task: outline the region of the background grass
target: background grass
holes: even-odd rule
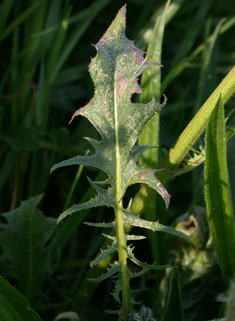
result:
[[[19,207],[22,200],[45,193],[38,207],[46,216],[57,218],[64,208],[90,198],[94,192],[90,189],[86,176],[94,179],[100,174],[91,168],[82,169],[76,177],[78,168],[67,168],[57,171],[50,176],[50,169],[53,164],[78,154],[84,155],[91,146],[82,138],[87,136],[97,138],[97,133],[87,120],[81,118],[68,125],[73,112],[87,103],[93,95],[93,86],[87,68],[91,58],[96,54],[93,46],[109,26],[120,7],[127,3],[127,37],[134,40],[137,47],[147,51],[156,19],[164,11],[165,1],[116,0],[78,1],[47,0],[39,1],[18,1],[4,0],[0,5],[0,192],[0,212],[4,213]],[[180,134],[202,105],[234,65],[235,59],[234,33],[235,29],[235,1],[175,0],[170,3],[166,19],[161,58],[161,93],[165,93],[168,98],[168,104],[161,113],[159,130],[160,146],[157,156],[159,160],[163,157],[162,147],[168,151]],[[159,210],[160,223],[176,226],[196,238],[193,247],[170,238],[157,239],[153,236],[136,246],[136,254],[144,261],[151,262],[157,258],[163,263],[171,263],[184,258],[185,264],[180,267],[180,280],[184,320],[209,320],[218,316],[221,303],[216,300],[218,294],[226,290],[212,243],[206,218],[201,208],[205,208],[203,169],[202,165],[193,171],[173,178],[167,184],[168,191],[172,195],[170,209],[165,213]],[[111,282],[104,282],[99,285],[90,301],[82,303],[80,294],[90,260],[96,255],[104,240],[98,229],[85,226],[81,222],[88,214],[90,221],[110,220],[113,214],[106,209],[100,208],[96,212],[77,214],[76,224],[61,222],[57,229],[57,237],[51,249],[51,274],[44,283],[42,295],[37,298],[34,306],[43,320],[52,320],[59,313],[68,310],[72,307],[82,314],[82,320],[114,320],[103,311],[116,306],[110,296]],[[139,291],[135,296],[154,310],[156,316],[160,317],[169,280],[171,276],[167,274],[148,274],[131,286]],[[234,140],[228,142],[228,165],[233,205],[235,188],[234,165]],[[226,125],[230,127],[234,126],[234,96],[225,106],[225,118],[230,115]],[[1,273],[7,276],[10,282],[17,288],[17,282],[4,265],[0,264]],[[126,201],[138,191],[128,188]],[[6,230],[6,220],[2,216],[0,228]],[[0,243],[1,264],[6,256]],[[203,136],[195,148],[205,145]],[[68,197],[73,183],[73,193]],[[181,216],[187,212],[189,216]]]

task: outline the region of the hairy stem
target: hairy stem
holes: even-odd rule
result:
[[[126,316],[131,312],[131,298],[130,294],[129,277],[127,266],[127,256],[126,243],[126,239],[124,229],[123,215],[122,206],[122,202],[117,203],[115,213],[116,211],[117,228],[118,246],[118,250],[120,266],[120,275],[122,282],[123,289],[122,294],[122,299]]]

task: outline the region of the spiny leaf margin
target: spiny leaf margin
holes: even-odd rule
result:
[[[136,146],[135,144],[143,128],[156,112],[158,112],[166,102],[166,98],[162,105],[157,104],[153,98],[151,102],[146,104],[135,104],[130,101],[131,95],[142,92],[138,84],[138,76],[145,70],[158,64],[153,62],[149,62],[143,57],[145,53],[135,47],[132,41],[128,40],[125,35],[126,19],[126,5],[120,9],[115,19],[104,35],[95,46],[97,53],[96,57],[92,59],[89,69],[95,88],[94,96],[87,105],[75,112],[71,120],[78,115],[86,117],[98,131],[102,139],[98,141],[90,138],[86,138],[91,144],[95,150],[94,155],[84,156],[77,156],[73,158],[57,164],[52,167],[51,172],[58,168],[71,165],[83,165],[96,167],[107,173],[109,177],[108,183],[111,187],[105,190],[100,188],[94,183],[89,180],[91,184],[96,190],[98,194],[95,198],[86,203],[73,206],[60,215],[58,221],[75,212],[93,207],[106,205],[114,207],[116,202],[115,195],[116,175],[116,166],[118,166],[116,158],[116,153],[117,145],[121,152],[121,168],[122,176],[121,197],[123,197],[126,189],[129,185],[137,183],[144,183],[155,189],[164,199],[168,208],[170,196],[163,186],[156,178],[153,171],[149,171],[137,164],[138,158],[142,152],[152,146]]]

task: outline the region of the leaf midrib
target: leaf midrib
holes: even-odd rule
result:
[[[115,185],[116,189],[115,194],[116,198],[116,202],[119,202],[121,198],[121,174],[122,176],[121,169],[121,157],[120,152],[119,135],[118,116],[118,112],[117,93],[117,89],[116,87],[118,82],[116,78],[117,73],[115,71],[114,78],[114,107],[115,127],[115,155],[116,161],[115,165],[116,179]]]

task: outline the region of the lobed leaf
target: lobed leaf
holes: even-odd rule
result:
[[[93,166],[108,174],[108,180],[96,183],[89,180],[91,185],[97,192],[97,196],[86,203],[75,205],[60,215],[58,221],[75,212],[99,206],[112,206],[116,216],[113,223],[86,223],[91,226],[114,227],[117,235],[110,247],[105,249],[91,264],[98,264],[118,251],[120,268],[113,296],[120,302],[119,295],[122,290],[122,304],[120,320],[124,320],[131,309],[131,298],[129,284],[129,277],[133,277],[128,272],[126,258],[130,259],[145,270],[150,268],[159,269],[166,268],[147,265],[137,260],[128,249],[125,242],[129,240],[125,232],[125,225],[139,226],[156,231],[162,231],[190,239],[181,233],[156,222],[150,222],[139,219],[132,215],[129,206],[127,210],[123,208],[122,199],[128,186],[136,183],[148,185],[162,196],[167,209],[169,205],[170,195],[154,174],[156,170],[149,170],[137,163],[140,155],[153,146],[138,146],[137,141],[142,130],[149,121],[166,103],[166,96],[163,104],[157,104],[154,98],[147,104],[132,103],[131,98],[133,94],[142,92],[137,79],[146,69],[160,65],[154,62],[148,62],[144,56],[144,52],[135,47],[134,43],[126,38],[125,34],[126,20],[126,5],[118,13],[114,21],[96,45],[97,54],[88,67],[95,87],[94,95],[88,104],[76,111],[72,117],[71,121],[77,116],[83,116],[87,118],[100,134],[100,140],[86,138],[90,143],[95,151],[93,155],[77,156],[53,166],[51,171],[65,166],[76,165]],[[97,280],[106,279],[106,274]],[[96,184],[103,184],[102,189]]]
[[[148,270],[152,269],[155,270],[160,270],[172,267],[169,265],[157,266],[156,264],[150,265],[146,263],[144,263],[135,258],[134,254],[133,253],[133,247],[130,246],[127,248],[128,258],[138,266],[139,266],[145,269],[145,273]],[[134,274],[132,274],[132,279],[134,276]]]
[[[83,165],[96,167],[107,173],[109,177],[109,183],[111,187],[106,190],[98,188],[94,183],[91,183],[98,193],[96,198],[82,205],[76,205],[62,214],[59,219],[60,220],[76,211],[93,207],[106,205],[114,207],[116,203],[117,191],[116,192],[117,180],[120,180],[120,198],[122,198],[128,185],[136,183],[146,183],[159,192],[164,197],[167,207],[169,203],[169,195],[156,178],[153,173],[146,175],[146,169],[137,164],[138,158],[143,151],[150,148],[149,146],[144,147],[135,145],[142,130],[155,113],[159,111],[165,102],[161,105],[157,104],[153,98],[150,103],[144,104],[135,104],[131,102],[131,96],[135,93],[140,93],[141,89],[138,83],[138,76],[145,70],[150,67],[159,65],[153,62],[148,62],[144,57],[144,52],[135,47],[132,41],[128,40],[125,35],[125,21],[126,7],[124,6],[119,12],[112,24],[98,43],[94,45],[97,51],[96,57],[92,59],[89,69],[95,88],[94,96],[87,105],[75,112],[71,120],[78,115],[84,116],[90,121],[100,134],[102,140],[98,141],[90,138],[87,138],[95,150],[94,155],[84,156],[77,156],[69,160],[64,161],[52,167],[51,171],[64,166],[75,165]],[[121,179],[117,173],[121,173]]]
[[[126,210],[124,212],[124,222],[132,226],[145,228],[150,230],[155,231],[165,232],[176,236],[181,237],[189,241],[190,242],[191,241],[189,237],[185,234],[178,231],[170,227],[166,226],[163,225],[157,222],[148,221],[140,218],[140,217],[134,215],[130,212]]]
[[[34,305],[35,300],[48,276],[52,273],[51,266],[50,254],[53,242],[48,246],[45,245],[49,242],[56,228],[56,220],[52,218],[46,218],[36,207],[43,196],[39,196],[33,197],[22,203],[20,207],[10,212],[1,214],[8,221],[8,226],[0,234],[0,245],[5,255],[6,261],[1,262],[7,270],[6,272],[8,273],[18,281],[18,285],[17,289],[24,295],[31,305]]]
[[[108,278],[113,276],[117,273],[119,272],[119,264],[116,262],[115,262],[110,266],[113,266],[109,269],[106,270],[108,271],[100,276],[101,277],[93,278],[89,279],[89,281],[96,282],[97,282],[97,283],[102,281]]]
[[[111,246],[110,245],[107,249],[103,250],[101,248],[101,252],[99,256],[94,260],[90,263],[92,267],[100,262],[106,257],[111,254],[117,251],[118,245],[116,240],[114,240]]]

